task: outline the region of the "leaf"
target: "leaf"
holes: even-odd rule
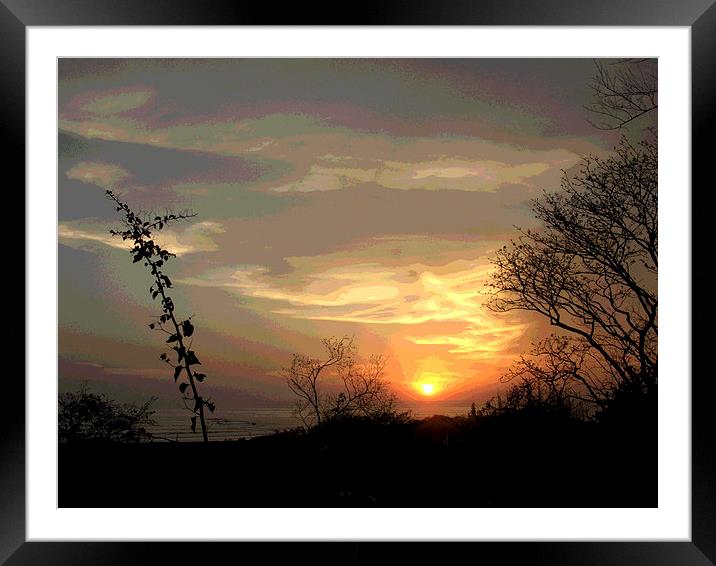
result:
[[[147,326],[149,326],[149,328],[153,330],[155,327],[155,323],[151,323]]]
[[[194,416],[195,417],[191,417],[191,430],[192,432],[196,432],[196,422],[197,418]]]
[[[163,299],[163,304],[165,312],[169,313],[173,311],[174,309],[173,300],[169,297],[167,297]]]
[[[166,353],[162,353],[160,356],[160,359],[164,361],[168,360],[167,359],[167,355]]]
[[[205,379],[206,375],[202,373],[194,373],[194,377],[198,380],[197,381],[201,382]]]
[[[215,409],[215,404],[212,402],[207,402],[206,404],[210,411],[213,413]]]
[[[201,363],[196,356],[194,352],[190,350],[190,351],[187,352],[186,357],[186,361],[187,365],[201,365]]]
[[[168,343],[170,343],[178,341],[179,337],[177,334],[173,334],[165,341]]]
[[[178,365],[175,367],[174,374],[174,378],[175,382],[176,382],[184,366]]]
[[[194,328],[190,320],[185,320],[182,324],[182,331],[184,335],[184,336],[189,337],[193,334]]]
[[[183,347],[174,346],[172,349],[177,352],[178,356],[178,361],[181,362],[184,357],[184,355],[185,351]]]
[[[188,386],[188,384],[186,383],[182,383],[179,385],[179,389],[181,393],[184,393]]]

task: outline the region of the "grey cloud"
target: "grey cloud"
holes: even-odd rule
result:
[[[357,252],[349,246],[365,240],[368,247],[375,237],[401,234],[430,236],[461,241],[467,245],[478,240],[500,239],[516,225],[530,226],[534,221],[522,203],[532,195],[526,187],[514,187],[506,193],[470,193],[462,191],[396,191],[371,185],[361,185],[346,190],[310,194],[297,201],[294,207],[274,215],[255,218],[227,219],[224,225],[226,233],[215,237],[220,249],[216,253],[226,265],[250,264],[267,266],[274,275],[285,273],[288,266],[285,257],[317,255],[344,249],[346,256]],[[423,254],[430,255],[429,242],[423,245]]]
[[[120,87],[153,88],[157,91],[154,110],[158,120],[167,120],[166,109],[175,117],[207,114],[209,110],[230,109],[244,117],[282,107],[322,108],[321,115],[327,120],[353,128],[373,130],[390,128],[394,135],[422,133],[432,135],[440,133],[440,121],[452,120],[451,134],[461,123],[469,125],[477,116],[503,130],[534,129],[536,121],[524,121],[524,115],[538,113],[544,118],[540,133],[560,135],[567,131],[586,133],[590,128],[581,110],[582,101],[588,96],[586,84],[593,72],[592,59],[342,59],[128,59],[122,60],[60,59],[60,108],[66,106],[72,98],[85,91],[90,80],[94,91],[112,90]],[[351,105],[375,110],[375,119],[364,120],[347,110]]]

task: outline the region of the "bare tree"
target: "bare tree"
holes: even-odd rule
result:
[[[621,59],[608,63],[595,60],[596,72],[589,86],[593,93],[594,101],[584,107],[599,117],[590,123],[597,128],[605,130],[620,129],[640,117],[650,113],[658,108],[657,71],[657,59]]]
[[[352,337],[327,337],[321,341],[327,356],[323,359],[313,358],[297,353],[293,355],[291,366],[283,369],[289,388],[298,398],[295,409],[305,425],[309,427],[348,416],[362,416],[370,418],[380,418],[394,414],[396,399],[389,389],[388,383],[384,376],[386,361],[383,356],[372,356],[368,362],[360,364],[357,359],[357,350]]]
[[[655,138],[633,146],[623,137],[614,155],[606,159],[585,157],[578,173],[571,177],[564,173],[561,192],[547,193],[532,201],[532,210],[544,227],[537,231],[521,231],[520,238],[499,250],[493,260],[496,269],[489,284],[494,293],[488,306],[497,311],[523,310],[541,314],[567,338],[552,337],[537,346],[533,359],[524,358],[514,371],[557,387],[574,386],[570,394],[604,405],[617,389],[645,393],[655,392],[657,383],[658,300],[656,291],[658,256],[657,220],[657,147]]]

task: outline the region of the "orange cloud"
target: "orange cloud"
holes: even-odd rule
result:
[[[202,287],[221,287],[244,296],[275,302],[276,306],[268,308],[275,314],[301,319],[350,323],[362,325],[396,325],[417,329],[402,338],[417,345],[436,345],[448,347],[449,353],[461,358],[475,360],[506,358],[514,355],[512,348],[527,329],[527,324],[491,312],[484,307],[487,295],[484,287],[492,267],[484,255],[473,260],[457,259],[438,266],[415,263],[400,265],[387,265],[379,263],[361,263],[332,266],[329,258],[311,257],[287,258],[296,273],[303,274],[297,279],[272,277],[264,267],[250,266],[222,270],[182,280],[186,284]],[[435,334],[433,323],[462,322],[463,330],[447,335]]]

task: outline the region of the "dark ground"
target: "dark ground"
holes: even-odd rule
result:
[[[380,425],[364,422],[343,423],[312,434],[288,432],[241,441],[200,443],[162,443],[113,444],[93,442],[59,445],[59,507],[556,507],[657,507],[656,429],[650,436],[636,430],[563,419],[531,419],[523,415],[509,415],[484,421],[438,416],[405,424]]]

